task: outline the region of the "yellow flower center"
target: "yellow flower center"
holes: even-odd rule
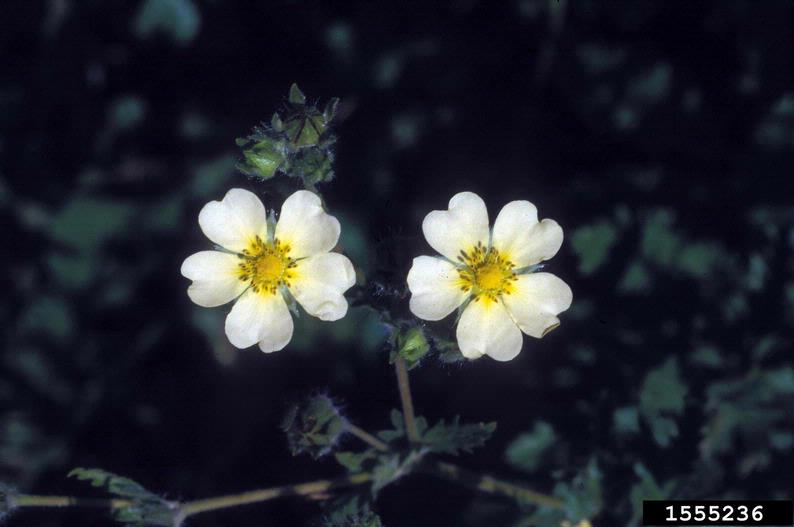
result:
[[[476,302],[483,298],[490,301],[496,301],[499,296],[505,294],[511,294],[513,287],[513,283],[517,278],[513,270],[515,266],[495,248],[487,249],[480,243],[468,252],[461,250],[458,260],[463,266],[458,269],[460,286],[463,291],[470,291]]]
[[[254,292],[266,294],[275,294],[280,286],[289,286],[289,282],[295,277],[295,260],[288,256],[290,249],[289,245],[281,243],[278,239],[268,242],[263,241],[260,237],[256,237],[249,247],[237,256],[240,258],[238,279],[249,283]]]

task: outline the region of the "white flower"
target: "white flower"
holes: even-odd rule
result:
[[[308,191],[297,191],[285,200],[273,234],[269,237],[266,209],[257,196],[243,189],[230,189],[221,201],[211,201],[199,213],[199,225],[206,236],[224,250],[201,251],[190,256],[182,263],[181,274],[194,282],[186,290],[192,301],[201,306],[215,307],[237,299],[226,319],[225,330],[228,339],[235,347],[246,348],[258,343],[263,352],[279,351],[289,343],[293,333],[293,321],[284,297],[286,289],[310,315],[326,321],[340,320],[347,313],[348,305],[343,293],[355,284],[355,272],[349,259],[344,255],[330,252],[337,242],[340,234],[340,222],[323,210],[320,197]]]
[[[457,326],[457,341],[462,354],[472,360],[487,354],[498,361],[507,361],[516,357],[522,348],[522,332],[539,339],[560,324],[557,315],[571,306],[572,292],[569,286],[556,276],[543,272],[531,272],[531,267],[554,256],[561,246],[563,238],[562,228],[553,220],[545,219],[539,222],[536,207],[528,201],[513,201],[504,206],[497,217],[491,232],[485,203],[477,194],[463,191],[452,198],[447,211],[432,211],[424,219],[422,228],[429,245],[444,257],[420,256],[414,259],[406,281],[411,292],[410,309],[417,317],[432,321],[441,320],[466,302]]]

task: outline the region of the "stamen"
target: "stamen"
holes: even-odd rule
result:
[[[239,271],[238,277],[241,281],[250,283],[252,290],[256,293],[275,294],[280,286],[289,286],[290,280],[294,279],[295,260],[288,257],[290,246],[275,238],[272,242],[265,242],[258,235],[248,248],[243,250],[238,256],[241,260],[238,265]]]
[[[488,249],[479,241],[468,253],[461,251],[461,256],[457,259],[465,265],[458,270],[461,290],[465,292],[471,291],[475,302],[483,298],[495,302],[501,294],[512,294],[513,284],[518,278],[513,271],[514,265],[494,248]]]

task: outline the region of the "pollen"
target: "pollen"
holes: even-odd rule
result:
[[[459,282],[461,290],[471,293],[475,302],[481,299],[488,301],[496,301],[500,295],[512,294],[513,284],[517,279],[514,271],[515,265],[494,248],[487,248],[479,242],[474,248],[467,252],[462,250],[457,258],[460,266],[458,270],[459,276]]]
[[[254,292],[269,295],[275,294],[281,286],[289,286],[290,281],[294,279],[296,263],[294,259],[289,257],[290,247],[277,239],[267,243],[257,236],[247,249],[238,254],[240,261],[238,265],[239,272],[238,277],[241,281],[249,283]]]

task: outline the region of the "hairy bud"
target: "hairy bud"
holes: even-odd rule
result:
[[[282,427],[286,434],[292,455],[307,453],[316,459],[332,452],[334,448],[345,431],[345,420],[342,416],[339,409],[332,399],[326,395],[317,395],[309,398],[302,403],[294,406],[290,409],[285,417]]]

